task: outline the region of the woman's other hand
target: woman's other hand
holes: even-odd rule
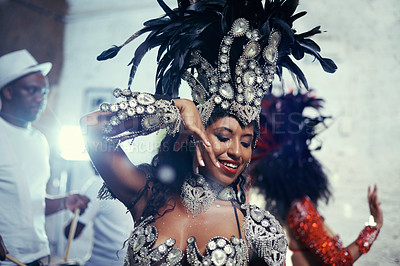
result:
[[[368,190],[368,200],[370,211],[370,213],[374,218],[376,224],[379,229],[382,227],[383,223],[383,213],[381,207],[380,208],[381,202],[378,201],[377,189],[377,185],[375,183],[373,191],[371,193],[371,188],[369,185]]]
[[[174,99],[175,106],[179,109],[182,119],[184,123],[185,127],[183,131],[181,131],[180,135],[174,146],[174,150],[176,151],[180,150],[183,144],[188,141],[189,136],[193,136],[195,142],[203,145],[196,145],[196,151],[197,163],[201,166],[205,166],[204,161],[202,157],[200,149],[205,149],[207,152],[212,162],[219,168],[219,163],[214,154],[213,150],[209,141],[205,133],[205,129],[203,124],[198,110],[194,103],[190,100],[184,99]],[[196,165],[193,166],[196,168]]]

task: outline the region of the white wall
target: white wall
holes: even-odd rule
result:
[[[329,226],[341,236],[346,246],[355,240],[368,218],[367,191],[368,185],[377,184],[384,214],[384,225],[378,239],[368,254],[361,257],[357,265],[398,265],[400,261],[400,248],[398,244],[399,233],[398,226],[400,219],[398,213],[400,209],[399,182],[400,166],[398,162],[400,143],[400,109],[399,105],[400,93],[397,87],[400,82],[398,44],[400,40],[400,2],[395,0],[342,1],[302,1],[299,10],[305,10],[309,12],[304,19],[309,27],[320,24],[327,33],[320,35],[317,39],[322,48],[323,55],[334,59],[338,66],[338,71],[333,75],[322,73],[316,63],[305,69],[311,87],[315,88],[318,96],[326,100],[324,114],[334,116],[334,121],[330,128],[320,135],[323,145],[322,150],[314,153],[326,167],[332,185],[333,199],[327,207],[321,209]]]

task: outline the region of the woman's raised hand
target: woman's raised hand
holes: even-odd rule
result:
[[[201,166],[205,166],[204,161],[202,157],[200,149],[203,148],[206,150],[212,162],[218,167],[220,167],[218,161],[215,156],[211,145],[206,135],[204,126],[203,124],[198,110],[194,103],[190,100],[184,99],[174,99],[175,106],[179,109],[185,127],[183,131],[180,132],[180,135],[176,142],[174,146],[174,150],[177,151],[181,149],[183,144],[188,141],[189,136],[193,136],[194,141],[197,143],[201,143],[203,145],[196,145],[196,151],[197,163]]]
[[[377,189],[377,185],[375,184],[372,193],[369,185],[368,190],[368,200],[370,211],[370,213],[374,218],[376,224],[379,229],[382,227],[383,223],[383,213],[381,207],[380,208],[381,202],[378,201]]]

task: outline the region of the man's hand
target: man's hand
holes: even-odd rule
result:
[[[5,245],[1,236],[0,234],[0,260],[3,261],[6,259],[6,255],[9,253],[5,246]]]
[[[83,195],[79,194],[72,194],[68,196],[67,196],[65,200],[65,207],[73,212],[74,210],[78,208],[80,209],[80,213],[83,214],[90,200],[89,198]]]

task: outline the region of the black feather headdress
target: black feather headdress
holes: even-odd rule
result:
[[[268,202],[275,202],[275,208],[269,210],[279,217],[284,220],[286,216],[286,212],[293,200],[306,196],[316,203],[321,198],[327,201],[331,195],[328,186],[328,181],[320,163],[312,154],[312,150],[319,150],[321,146],[312,149],[310,145],[312,141],[320,131],[319,127],[326,128],[326,119],[330,118],[320,114],[319,110],[322,106],[323,100],[312,96],[312,90],[305,93],[289,94],[278,97],[267,95],[263,98],[262,106],[260,137],[252,156],[252,186],[260,189]],[[306,116],[304,112],[306,108],[316,110],[318,114],[314,117]]]
[[[286,68],[293,73],[301,84],[308,88],[307,80],[301,70],[292,59],[301,60],[306,53],[316,57],[325,71],[331,73],[335,72],[337,67],[331,59],[324,58],[319,54],[320,48],[310,37],[321,32],[320,27],[316,27],[306,32],[298,34],[293,28],[293,22],[306,14],[306,12],[294,13],[298,5],[298,0],[210,0],[195,1],[183,0],[178,1],[178,8],[172,9],[162,0],[157,1],[166,14],[162,17],[150,20],[144,23],[144,27],[127,40],[123,45],[114,47],[102,53],[97,59],[102,60],[114,57],[120,49],[136,37],[147,34],[147,38],[138,46],[130,63],[131,69],[129,83],[129,87],[135,75],[137,68],[145,54],[152,49],[158,47],[156,82],[156,93],[173,97],[178,97],[181,79],[189,65],[194,52],[198,53],[212,65],[217,68],[218,48],[223,38],[228,32],[236,19],[243,18],[248,21],[253,29],[257,29],[262,37],[259,42],[265,45],[272,29],[279,30],[281,37],[276,65],[276,71],[277,75],[282,75],[282,68]],[[239,58],[242,50],[239,42],[238,49],[231,48],[231,65]]]

